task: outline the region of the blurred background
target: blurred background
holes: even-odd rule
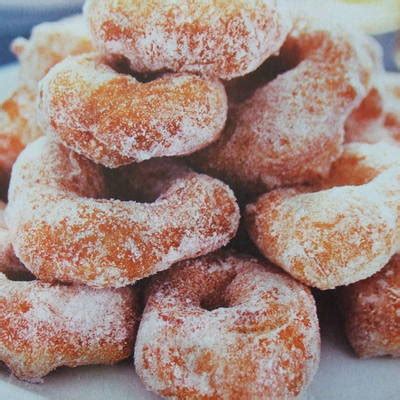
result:
[[[29,37],[32,27],[40,22],[57,20],[65,16],[74,14],[80,12],[82,8],[83,0],[0,0],[0,66],[15,61],[15,59],[9,49],[10,42],[16,37],[19,36]]]
[[[0,66],[15,61],[15,58],[9,50],[9,46],[13,38],[20,36],[28,37],[33,26],[45,21],[53,21],[69,15],[75,14],[81,11],[84,0],[0,0]],[[396,35],[392,33],[377,36],[378,40],[382,43],[385,49],[385,63],[388,70],[397,70],[393,58],[393,51],[395,44]]]

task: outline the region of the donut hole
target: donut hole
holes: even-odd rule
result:
[[[203,310],[210,311],[210,312],[218,309],[229,308],[229,304],[227,304],[224,298],[219,296],[219,298],[205,298],[201,300],[200,305],[200,306]]]
[[[131,69],[129,60],[125,57],[121,55],[117,56],[119,57],[115,56],[104,60],[106,64],[112,68],[116,72],[122,74],[131,76],[141,83],[148,83],[153,81],[160,77],[163,74],[155,72],[145,74],[137,73]]]
[[[279,54],[271,57],[266,61],[257,69],[253,72],[243,77],[224,82],[228,97],[232,102],[239,103],[245,101],[251,97],[257,89],[266,85],[275,79],[280,75],[297,67],[302,60],[300,54],[300,50],[294,47],[294,44],[288,41],[285,46],[281,49]]]
[[[107,181],[111,191],[113,198],[123,201],[133,201],[146,204],[152,203],[160,199],[177,180],[184,177],[190,172],[184,165],[176,160],[168,159],[152,159],[141,163],[119,168],[115,170],[106,170]]]
[[[221,276],[214,277],[213,282],[207,282],[205,288],[205,293],[202,293],[200,300],[200,308],[207,311],[213,311],[218,309],[222,309],[231,308],[233,305],[232,300],[228,294],[231,285],[235,280],[238,274],[230,274],[226,276],[221,275]]]

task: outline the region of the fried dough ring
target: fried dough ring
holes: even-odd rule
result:
[[[314,181],[328,174],[332,163],[339,157],[343,150],[344,134],[344,123],[353,109],[357,107],[370,88],[371,75],[375,71],[379,54],[375,44],[365,37],[343,31],[323,29],[303,21],[289,36],[281,52],[282,62],[295,67],[281,74],[264,86],[258,88],[251,97],[240,104],[232,107],[226,128],[220,139],[215,143],[191,157],[193,164],[203,171],[226,181],[239,191],[245,193],[258,194],[272,188]]]
[[[189,154],[206,146],[218,138],[225,124],[227,112],[227,102],[225,90],[220,82],[186,74],[168,74],[147,83],[141,83],[129,75],[118,73],[104,63],[102,59],[94,54],[67,59],[54,68],[40,84],[39,117],[43,130],[51,135],[55,135],[67,146],[95,162],[112,168],[157,157]]]
[[[398,145],[400,144],[400,74],[385,72],[380,75],[375,81],[373,87],[366,98],[364,99],[359,108],[354,111],[346,122],[346,142],[358,142],[375,143],[383,141]]]
[[[319,362],[320,342],[318,323],[314,299],[307,288],[271,266],[256,259],[229,253],[219,253],[181,263],[157,277],[151,282],[147,304],[139,330],[135,350],[135,363],[137,372],[147,388],[166,398],[187,399],[288,399],[297,398],[314,376]]]
[[[81,286],[70,286],[52,285],[38,281],[26,282],[12,282],[0,273],[0,358],[18,378],[32,382],[40,382],[43,377],[59,366],[73,367],[94,364],[113,364],[129,357],[132,353],[135,335],[139,319],[139,305],[135,294],[131,288],[96,290]]]
[[[42,135],[42,132],[36,123],[35,103],[36,101],[36,92],[26,85],[22,85],[6,100],[0,106],[0,189],[1,197],[5,199],[12,167],[17,157],[26,145]]]
[[[374,145],[356,144],[346,147],[343,157],[337,161],[333,168],[331,176],[318,187],[286,189],[276,190],[260,197],[257,202],[247,207],[246,213],[247,225],[250,236],[260,250],[266,257],[305,284],[324,290],[352,283],[368,277],[380,270],[400,248],[399,237],[399,216],[398,197],[400,193],[400,149],[383,143]],[[344,184],[353,185],[337,187]]]
[[[168,268],[175,262],[207,253],[226,245],[236,232],[239,218],[239,210],[233,193],[226,185],[215,179],[195,173],[173,160],[154,160],[125,169],[120,173],[128,177],[125,182],[132,180],[145,187],[147,181],[152,182],[152,194],[155,187],[161,189],[153,198],[144,200],[155,202],[148,204],[126,201],[100,199],[108,196],[105,176],[102,168],[67,149],[50,138],[43,137],[26,148],[17,160],[12,173],[6,219],[12,235],[15,252],[26,267],[41,280],[51,282],[56,281],[81,283],[98,287],[121,287]]]
[[[83,17],[77,16],[54,22],[41,24],[33,28],[31,39],[18,38],[13,41],[12,48],[20,63],[20,84],[13,94],[0,105],[0,192],[5,199],[12,166],[20,152],[30,143],[44,134],[37,123],[36,114],[37,84],[54,65],[69,55],[76,54],[93,50]]]
[[[129,60],[132,70],[143,73],[158,71],[194,72],[224,79],[231,79],[238,76],[242,76],[254,70],[266,59],[279,50],[290,28],[290,21],[288,15],[282,8],[283,3],[276,0],[223,0],[213,1],[209,0],[187,1],[156,0],[151,2],[125,0],[117,2],[110,0],[88,0],[85,6],[84,12],[89,22],[89,27],[99,52],[119,58],[123,57]]]
[[[399,317],[400,301],[398,294],[400,290],[400,255],[395,255],[382,271],[369,278],[344,288],[340,292],[340,299],[344,306],[345,323],[347,336],[357,355],[364,358],[388,355],[395,357],[400,357],[400,321]]]

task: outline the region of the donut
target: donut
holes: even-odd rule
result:
[[[395,357],[400,357],[400,318],[399,314],[400,300],[398,294],[400,290],[400,256],[396,254],[381,271],[369,278],[344,288],[338,294],[344,310],[346,334],[352,347],[358,356],[366,358],[388,355]]]
[[[174,2],[169,0],[159,0],[148,2],[125,0],[117,2],[110,0],[87,0],[84,10],[94,42],[98,50],[115,58],[123,58],[128,60],[132,69],[138,72],[145,73],[158,71],[191,72],[229,80],[236,77],[245,75],[254,70],[266,59],[279,50],[291,26],[291,22],[280,0],[223,0],[215,1],[207,0]]]
[[[276,187],[300,184],[318,179],[328,174],[332,163],[340,156],[343,150],[344,134],[344,124],[349,115],[367,94],[379,55],[375,43],[369,38],[334,28],[328,30],[302,19],[286,41],[280,53],[281,63],[290,67],[267,84],[261,86],[246,100],[231,107],[227,125],[220,139],[215,143],[190,157],[191,163],[197,168],[206,173],[224,180],[239,192],[254,194],[259,194]]]
[[[69,58],[53,68],[40,85],[39,110],[39,119],[42,127],[45,132],[58,138],[68,147],[97,163],[113,168],[157,157],[189,154],[206,146],[217,139],[224,127],[227,113],[227,102],[225,90],[221,82],[187,74],[166,74],[146,83],[140,82],[130,75],[119,73],[103,62],[102,58],[93,53]]]
[[[35,26],[32,31],[30,39],[20,37],[14,40],[11,45],[12,52],[18,57],[20,65],[20,77],[22,81],[34,88],[37,84],[48,72],[52,67],[70,55],[76,55],[89,52],[94,50],[87,27],[85,20],[82,15],[77,15],[52,22],[48,22]]]
[[[140,202],[110,199],[112,185],[107,184],[107,175],[101,167],[69,150],[49,137],[42,137],[24,150],[13,167],[6,218],[17,256],[38,279],[48,282],[59,281],[69,283],[79,283],[97,287],[119,287],[128,285],[169,267],[176,262],[209,253],[227,244],[235,234],[239,223],[239,211],[233,192],[223,183],[207,176],[195,173],[175,160],[156,159],[120,170],[121,176],[128,176],[123,181],[128,184],[132,182],[132,200],[135,194],[135,185],[149,196]]]
[[[2,198],[5,199],[12,167],[17,157],[27,144],[43,134],[36,122],[35,109],[36,93],[28,85],[22,85],[14,91],[14,93],[0,105],[0,193]]]
[[[7,279],[4,275],[0,273],[0,358],[17,378],[31,382],[38,382],[53,370],[61,366],[75,367],[83,365],[100,364],[114,364],[131,356],[134,344],[134,340],[139,319],[137,301],[135,292],[131,288],[94,290],[83,286],[71,286],[53,285],[37,281],[25,282],[14,282]]]
[[[4,217],[4,212],[6,204],[0,201],[0,273],[5,274],[8,278],[13,279],[22,279],[26,280],[33,277],[31,275],[21,263],[15,255],[11,241],[10,233],[6,225]]]
[[[319,362],[320,348],[320,336],[314,299],[308,289],[270,265],[257,259],[229,252],[208,255],[198,259],[182,262],[154,278],[150,284],[147,300],[135,347],[135,364],[137,373],[148,389],[168,399],[293,399],[303,392],[315,374]]]
[[[399,237],[399,206],[398,197],[400,193],[400,149],[386,143],[374,144],[355,144],[346,146],[343,157],[334,164],[331,176],[324,182],[316,187],[302,187],[274,190],[260,197],[257,201],[246,208],[246,224],[250,236],[263,255],[303,283],[324,290],[356,282],[366,278],[379,271],[400,248]]]
[[[378,77],[374,83],[373,87],[358,109],[357,107],[346,122],[346,142],[357,142],[376,143],[382,141],[386,141],[393,144],[399,145],[400,141],[400,73],[395,73],[385,72]]]
[[[34,28],[30,39],[18,38],[13,41],[12,48],[20,63],[20,80],[18,88],[0,106],[0,187],[1,197],[5,198],[12,166],[20,152],[31,142],[43,134],[36,120],[37,83],[44,77],[51,67],[69,55],[76,54],[93,50],[83,16],[75,16],[55,22],[40,24]]]

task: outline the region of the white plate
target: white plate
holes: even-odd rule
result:
[[[310,400],[400,400],[400,360],[385,358],[369,360],[358,360],[351,351],[342,332],[341,325],[335,310],[330,304],[333,300],[328,293],[326,300],[327,306],[321,322],[322,330],[322,355],[320,369],[304,399]],[[5,368],[0,369],[0,400],[155,400],[159,398],[146,391],[134,373],[132,359],[120,365],[112,367],[84,367],[72,369],[62,368],[45,378],[45,382],[40,385],[33,385],[21,382],[10,376]],[[0,97],[6,96],[16,84],[17,71],[15,67],[8,67],[0,70]]]

